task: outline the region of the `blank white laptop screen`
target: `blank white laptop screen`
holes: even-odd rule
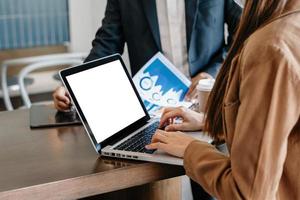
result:
[[[145,113],[123,68],[121,62],[117,60],[112,62],[77,73],[66,77],[80,107],[94,135],[97,142],[99,143],[145,116]]]

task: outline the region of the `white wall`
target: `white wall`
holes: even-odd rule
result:
[[[97,30],[101,25],[102,17],[103,19],[107,0],[69,0],[70,22],[70,34],[71,38],[70,51],[75,52],[89,51],[91,48],[91,42],[93,39]]]

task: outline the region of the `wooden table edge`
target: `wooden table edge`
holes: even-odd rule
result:
[[[31,199],[74,199],[86,197],[105,193],[141,185],[161,180],[180,176],[185,174],[183,167],[158,164],[154,163],[145,163],[136,165],[112,170],[107,172],[103,172],[62,180],[27,187],[16,189],[0,192],[0,199],[24,199],[22,200]],[[168,169],[172,167],[172,170]]]

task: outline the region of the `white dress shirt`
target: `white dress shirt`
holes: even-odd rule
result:
[[[188,55],[186,35],[185,7],[185,0],[156,0],[157,13],[160,33],[161,43],[163,52],[166,57],[184,74],[189,78],[190,78],[188,59]]]

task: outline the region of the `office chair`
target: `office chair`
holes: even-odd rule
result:
[[[18,76],[18,85],[19,83],[21,97],[25,107],[28,108],[30,108],[32,104],[28,93],[26,89],[25,83],[25,79],[28,75],[30,73],[36,70],[45,69],[45,68],[61,66],[69,65],[70,66],[78,65],[82,64],[83,61],[79,59],[63,59],[59,60],[56,60],[39,62],[29,65],[23,68],[20,72]]]
[[[72,61],[77,60],[77,61],[81,60],[82,63],[88,54],[86,53],[64,53],[62,54],[56,54],[41,56],[23,58],[8,60],[4,61],[1,65],[1,84],[3,96],[4,103],[7,110],[10,111],[14,110],[10,97],[10,93],[8,83],[8,76],[7,72],[9,67],[17,65],[30,65],[36,63],[42,62],[46,62],[48,61],[52,63],[52,61],[64,61],[68,60]],[[80,63],[75,63],[78,64]],[[25,88],[25,83],[24,86]]]

